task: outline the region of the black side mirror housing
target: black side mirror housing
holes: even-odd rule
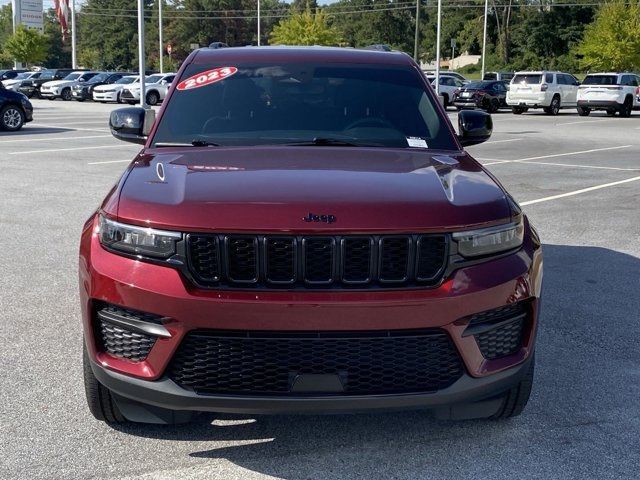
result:
[[[458,121],[459,131],[458,138],[462,146],[465,147],[482,143],[489,139],[492,133],[493,127],[493,123],[491,115],[482,111],[476,110],[461,110],[458,115]]]
[[[111,112],[109,124],[112,135],[116,138],[123,141],[139,144],[145,144],[155,119],[155,111],[152,109],[146,109],[139,107],[128,107],[117,109]]]

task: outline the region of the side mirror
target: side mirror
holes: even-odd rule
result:
[[[141,144],[145,143],[155,120],[155,111],[151,109],[146,110],[140,107],[129,107],[115,110],[111,112],[109,123],[112,135],[117,139],[133,143]]]
[[[465,147],[482,143],[489,139],[492,133],[493,128],[493,124],[491,115],[482,111],[474,110],[461,110],[458,115],[458,121],[459,131],[458,138],[462,146]]]

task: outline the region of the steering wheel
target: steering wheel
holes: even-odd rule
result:
[[[386,120],[378,117],[366,117],[354,121],[345,127],[344,130],[348,130],[359,127],[372,127],[379,126],[394,129],[395,131],[396,127]]]

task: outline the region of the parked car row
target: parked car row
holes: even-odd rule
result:
[[[468,82],[459,74],[452,72],[444,72],[440,74],[439,89],[445,108],[451,104],[459,110],[466,108],[480,108],[490,112],[495,112],[502,108],[510,108],[514,114],[522,114],[531,109],[542,109],[547,115],[557,115],[561,109],[575,108],[580,116],[586,116],[595,110],[605,110],[610,117],[618,113],[622,117],[630,117],[632,110],[640,110],[640,75],[629,73],[595,73],[587,75],[582,83],[575,77],[569,73],[554,71],[523,71],[511,75],[506,72],[488,72],[482,81]],[[429,81],[435,84],[435,76],[427,74]]]

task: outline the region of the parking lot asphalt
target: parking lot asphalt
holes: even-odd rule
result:
[[[474,421],[458,422],[435,421],[425,412],[327,416],[222,417],[211,424],[173,427],[141,426],[112,428],[91,418],[85,404],[81,366],[81,330],[77,290],[77,249],[81,226],[118,178],[139,147],[112,139],[105,124],[113,105],[35,100],[35,121],[16,134],[0,133],[0,479],[247,479],[270,478],[297,479],[479,479],[627,479],[640,477],[640,174],[640,111],[626,119],[595,113],[585,119],[568,110],[555,117],[533,112],[518,116],[505,112],[494,115],[494,136],[487,143],[469,148],[521,203],[543,238],[545,260],[544,299],[537,349],[537,368],[532,399],[521,417],[505,422]]]

